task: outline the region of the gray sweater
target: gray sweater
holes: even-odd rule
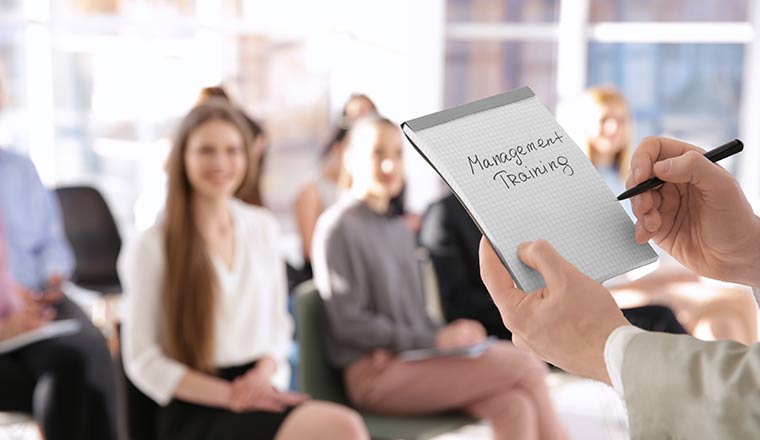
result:
[[[420,267],[415,255],[415,239],[413,233],[398,219],[389,218],[373,211],[362,201],[346,195],[319,217],[314,236],[312,262],[314,278],[323,300],[326,317],[325,334],[327,355],[332,365],[342,368],[377,349],[385,349],[395,352],[411,349],[433,347],[438,326],[427,315]]]

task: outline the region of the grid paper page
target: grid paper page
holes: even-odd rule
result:
[[[655,261],[658,256],[648,244],[640,245],[635,242],[633,223],[590,161],[534,95],[526,99],[470,114],[427,128],[414,130],[409,126],[404,126],[404,132],[450,186],[489,240],[521,289],[529,293],[545,285],[540,274],[522,263],[516,255],[519,243],[545,238],[569,261],[590,277],[600,282]]]

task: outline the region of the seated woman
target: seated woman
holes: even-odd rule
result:
[[[354,411],[334,404],[308,401],[305,395],[284,391],[289,378],[287,359],[293,326],[287,314],[284,263],[277,251],[275,219],[266,211],[234,199],[235,192],[251,178],[250,133],[239,113],[223,101],[209,99],[192,110],[182,122],[168,162],[169,186],[165,214],[157,225],[144,232],[123,257],[119,268],[126,288],[126,313],[123,324],[123,350],[125,369],[130,381],[161,406],[157,418],[158,439],[233,439],[368,438],[360,418]]]
[[[310,262],[312,239],[316,223],[320,214],[337,200],[340,180],[343,173],[343,148],[345,136],[354,121],[363,116],[376,113],[377,109],[376,104],[365,94],[352,94],[344,105],[338,125],[320,157],[319,168],[314,178],[308,182],[299,192],[293,205],[295,217],[301,238],[304,262],[302,279],[309,279],[313,276]]]
[[[435,347],[446,348],[475,343],[485,339],[485,331],[479,323],[469,320],[458,320],[442,327],[431,321],[426,313],[421,271],[415,256],[415,237],[400,219],[387,216],[390,201],[401,189],[403,182],[402,140],[400,130],[388,120],[374,116],[360,120],[349,134],[344,165],[351,176],[350,191],[320,217],[316,229],[313,257],[315,280],[325,304],[326,316],[327,355],[334,366],[342,369],[349,399],[359,408],[381,413],[411,415],[462,409],[475,417],[490,420],[498,439],[565,439],[565,433],[553,409],[545,381],[546,367],[527,353],[505,342],[496,343],[478,358],[439,358],[407,363],[395,355],[404,350]]]

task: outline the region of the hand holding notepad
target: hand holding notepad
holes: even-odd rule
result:
[[[523,88],[405,122],[401,127],[409,140],[449,185],[509,270],[518,287],[529,293],[545,285],[539,273],[525,265],[517,256],[517,247],[521,243],[545,238],[569,261],[584,273],[599,282],[655,261],[657,256],[648,244],[640,245],[635,242],[633,224],[590,161],[528,88]]]

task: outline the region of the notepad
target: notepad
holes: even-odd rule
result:
[[[0,354],[10,352],[39,341],[78,333],[81,329],[81,323],[73,319],[64,319],[66,320],[53,321],[38,328],[21,334],[6,340],[0,342]]]
[[[475,358],[479,357],[491,346],[499,340],[495,337],[491,336],[478,343],[461,347],[455,347],[446,349],[436,348],[419,349],[402,351],[398,355],[399,359],[409,362],[421,361],[431,359],[452,357]]]
[[[545,238],[569,261],[587,275],[600,282],[655,261],[658,256],[648,244],[636,244],[634,237],[634,224],[588,158],[527,86],[509,92],[404,122],[401,129],[418,152],[427,160],[450,187],[482,232],[489,240],[519,288],[529,293],[546,285],[540,274],[523,263],[517,256],[518,244]]]

